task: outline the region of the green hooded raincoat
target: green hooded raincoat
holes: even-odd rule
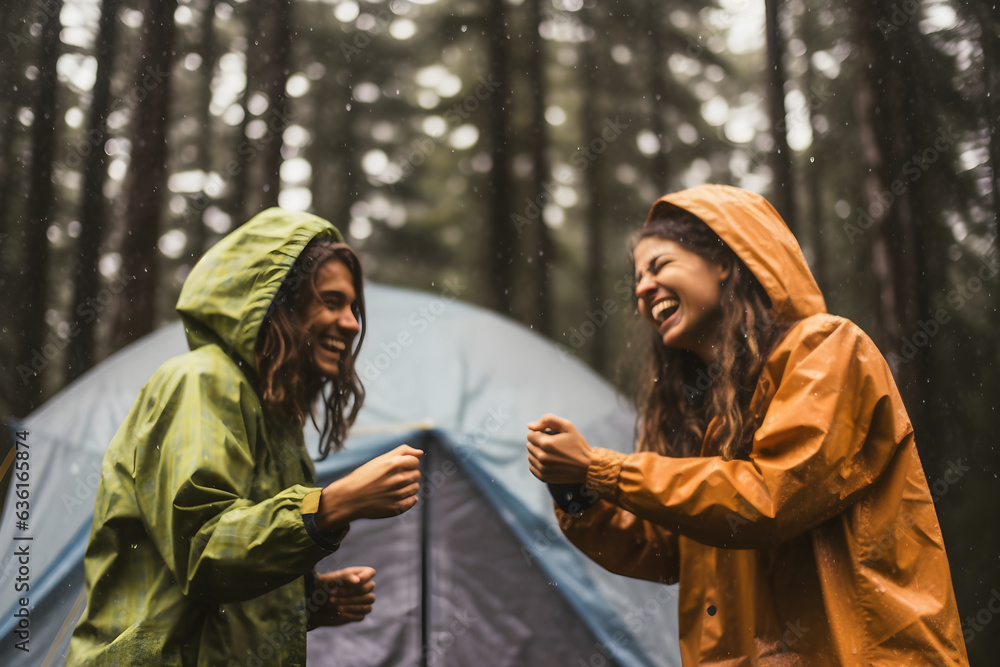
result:
[[[258,215],[208,251],[188,276],[178,303],[191,351],[164,363],[144,387],[105,455],[85,564],[87,606],[71,640],[68,664],[300,665],[305,663],[308,604],[315,563],[336,549],[344,535],[322,535],[314,527],[320,491],[314,486],[314,471],[299,424],[277,422],[265,415],[254,387],[254,349],[260,325],[278,289],[296,258],[314,237],[342,238],[330,223],[312,215],[271,209]]]

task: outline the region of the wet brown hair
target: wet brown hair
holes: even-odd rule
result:
[[[767,357],[793,324],[776,317],[765,289],[722,239],[701,219],[685,210],[675,209],[647,222],[630,240],[629,253],[634,266],[634,248],[643,239],[655,237],[675,242],[709,262],[731,267],[730,274],[721,285],[718,358],[707,366],[693,351],[665,346],[658,332],[646,333],[648,351],[644,356],[636,394],[638,450],[679,457],[717,455],[726,460],[749,457],[754,432],[759,425],[749,413],[750,401]],[[706,447],[702,448],[708,424],[718,416],[719,423]]]
[[[364,400],[365,392],[354,366],[365,334],[365,310],[362,269],[358,256],[348,245],[329,239],[313,239],[296,260],[278,291],[261,326],[257,341],[255,356],[259,391],[265,411],[281,420],[293,420],[303,425],[309,416],[320,431],[319,452],[321,459],[342,448],[349,428],[354,422]],[[307,322],[300,321],[312,299],[320,300],[316,279],[319,269],[329,261],[340,261],[351,271],[355,296],[352,311],[360,326],[350,354],[341,358],[341,372],[335,380],[327,382],[313,371],[306,343]],[[322,428],[317,422],[317,400],[322,397]]]

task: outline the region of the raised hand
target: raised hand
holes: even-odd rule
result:
[[[358,518],[383,518],[397,515],[409,509],[417,502],[420,476],[419,459],[423,452],[407,445],[401,445],[391,451],[373,459],[323,489],[318,513],[316,518],[318,526],[324,530],[332,530]]]
[[[528,424],[527,444],[529,467],[533,475],[544,482],[560,484],[585,483],[592,449],[571,422],[548,413],[535,422]]]

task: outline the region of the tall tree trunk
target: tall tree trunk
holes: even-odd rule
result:
[[[888,162],[885,121],[879,111],[880,93],[877,83],[884,80],[885,73],[880,51],[875,40],[881,39],[875,24],[877,8],[868,11],[866,0],[859,0],[855,3],[854,26],[858,73],[853,103],[862,153],[861,165],[866,173],[864,185],[865,209],[859,212],[858,222],[867,226],[867,232],[862,239],[868,243],[872,257],[872,270],[877,286],[880,334],[883,350],[888,342],[898,341],[902,333],[894,269],[887,228],[893,225],[893,209],[881,203],[880,194],[888,190]]]
[[[280,188],[280,177],[279,172],[282,161],[282,135],[288,124],[289,110],[286,89],[291,42],[292,0],[274,0],[263,14],[260,48],[261,76],[260,85],[269,102],[269,109],[262,118],[267,124],[267,133],[260,149],[260,188],[253,191],[251,197],[258,203],[251,214],[265,208],[277,205]]]
[[[931,299],[932,286],[939,285],[947,280],[947,273],[927,261],[928,249],[940,247],[944,238],[951,238],[951,233],[943,234],[937,222],[935,207],[938,203],[930,187],[938,173],[932,173],[922,177],[929,182],[910,183],[903,194],[897,197],[898,223],[891,241],[902,274],[898,289],[902,290],[900,316],[904,324],[904,334],[913,337],[919,330],[918,323],[933,318]],[[890,127],[895,159],[893,175],[896,179],[893,185],[905,176],[904,164],[938,141],[938,122],[917,110],[932,108],[934,101],[952,91],[922,77],[912,58],[900,58],[897,54],[917,53],[921,48],[921,36],[915,21],[884,38],[891,72],[885,80],[883,96],[892,122]],[[937,398],[931,382],[935,376],[935,355],[928,351],[912,358],[912,385],[905,387],[912,405],[921,406],[933,405]],[[912,417],[915,429],[931,442],[940,442],[940,420],[929,419],[926,410],[914,410],[918,413]],[[941,156],[941,170],[947,170],[948,149]],[[883,0],[882,7],[887,16],[893,5]]]
[[[128,101],[133,107],[130,131],[132,146],[130,166],[123,186],[125,231],[121,251],[123,276],[127,278],[123,290],[111,306],[113,314],[112,345],[116,349],[153,330],[156,316],[156,296],[159,285],[158,251],[157,247],[167,179],[167,150],[166,141],[170,99],[169,90],[175,27],[174,18],[178,0],[150,0],[141,37],[142,50]]]
[[[77,262],[75,270],[73,308],[69,318],[75,319],[79,328],[77,335],[72,339],[67,349],[66,380],[71,381],[96,363],[96,342],[97,318],[90,315],[90,310],[85,309],[82,315],[76,311],[89,298],[95,298],[100,287],[99,260],[105,225],[104,185],[107,172],[107,155],[104,148],[108,138],[107,118],[111,102],[111,84],[120,0],[103,0],[98,37],[95,45],[97,66],[85,139],[88,150],[82,158],[83,186],[80,210],[81,233],[78,241]]]
[[[236,227],[249,220],[251,210],[256,211],[256,204],[251,205],[249,192],[253,181],[249,172],[257,152],[256,143],[251,141],[247,135],[248,126],[251,120],[249,105],[252,91],[260,69],[255,60],[259,54],[258,50],[248,44],[244,53],[246,84],[243,89],[240,102],[243,113],[238,130],[233,154],[226,171],[230,178],[227,190],[227,211]],[[263,6],[256,3],[246,3],[234,15],[235,19],[242,22],[244,33],[255,35]]]
[[[25,62],[35,57],[35,41],[29,32],[30,26],[23,20],[29,5],[28,0],[12,0],[0,16],[0,34],[4,35],[8,48],[7,55],[0,59],[0,89],[6,93],[0,97],[0,292],[7,298],[13,312],[3,313],[3,325],[0,329],[0,366],[5,370],[16,368],[20,353],[20,327],[14,325],[21,313],[14,306],[13,296],[20,288],[20,274],[14,261],[19,235],[15,235],[15,223],[24,217],[23,198],[15,195],[25,190],[23,179],[24,167],[22,154],[30,151],[17,150],[24,134],[24,128],[18,119],[17,109],[28,105],[23,73]],[[25,408],[14,408],[23,397],[22,384],[19,380],[0,384],[0,411],[4,414],[22,414]]]
[[[1000,17],[995,8],[991,13],[985,4],[976,4],[975,7],[979,14],[982,33],[981,39],[984,67],[984,85],[986,91],[984,116],[989,130],[989,160],[991,180],[993,212],[994,216],[992,233],[994,250],[1000,247],[1000,68],[997,64],[1000,57]],[[1000,329],[1000,296],[994,288],[989,295],[991,301],[988,305],[988,320],[993,326],[995,330]],[[989,441],[994,443],[1000,436],[1000,412],[994,408],[991,413],[992,417],[990,421],[992,432]]]
[[[585,282],[587,313],[602,309],[605,276],[603,250],[605,243],[605,225],[602,219],[601,196],[602,187],[601,168],[602,156],[607,146],[596,142],[604,141],[601,135],[602,123],[598,108],[602,94],[599,77],[600,72],[595,50],[601,48],[595,39],[582,44],[581,74],[583,78],[582,115],[583,146],[588,162],[583,174],[587,196],[585,219],[586,253],[585,262]],[[580,333],[588,343],[590,363],[601,373],[609,371],[609,360],[606,328],[588,320],[580,325]],[[598,19],[599,12],[592,10],[587,15],[596,34],[600,34]],[[595,327],[593,333],[584,330],[591,326]]]
[[[668,128],[665,120],[664,111],[667,101],[670,97],[667,79],[665,75],[666,61],[664,45],[668,42],[662,26],[662,6],[655,2],[643,3],[648,37],[646,44],[649,61],[648,68],[648,89],[651,96],[650,115],[651,126],[660,143],[660,147],[652,159],[652,181],[655,185],[659,194],[668,193],[670,179],[668,158],[666,146]]]
[[[19,324],[21,332],[17,370],[24,385],[24,391],[15,393],[15,413],[22,416],[41,403],[44,391],[43,374],[53,366],[48,351],[60,346],[48,340],[45,317],[49,282],[49,243],[46,232],[53,221],[54,205],[53,166],[56,135],[58,83],[56,65],[60,50],[60,13],[63,0],[53,0],[42,29],[36,65],[39,71],[32,134],[32,149],[28,192],[23,263],[21,267],[20,311]]]
[[[546,152],[548,147],[547,121],[545,117],[547,88],[543,43],[538,32],[542,21],[541,0],[529,0],[528,9],[530,22],[526,46],[529,53],[528,66],[528,75],[532,88],[532,128],[531,133],[534,192],[539,194],[554,191],[554,183],[549,183],[550,173]],[[535,266],[535,307],[530,320],[541,334],[551,336],[553,328],[553,307],[551,291],[551,268],[555,260],[553,240],[543,216],[539,216],[532,227],[535,232],[535,253],[531,260]],[[547,194],[545,198],[548,202],[551,196]]]
[[[19,156],[14,149],[15,137],[20,126],[16,111],[24,103],[23,68],[32,41],[21,33],[31,36],[23,19],[29,0],[12,0],[0,18],[0,34],[4,35],[9,49],[0,60],[0,89],[5,93],[0,98],[0,280],[4,280],[8,274],[8,268],[3,256],[10,237],[11,221],[14,217],[12,192],[20,190],[13,185],[21,169]]]
[[[212,171],[213,126],[214,119],[210,111],[210,107],[213,94],[213,80],[218,59],[220,54],[214,26],[215,11],[219,0],[208,0],[200,20],[200,44],[199,49],[202,60],[200,84],[200,92],[201,102],[199,110],[200,140],[197,150],[197,168],[207,175]],[[205,211],[212,202],[203,188],[198,198],[194,201],[190,216],[192,222],[188,229],[188,254],[196,260],[206,249],[208,238],[204,215]]]
[[[1000,17],[994,4],[992,12],[987,8],[986,3],[972,3],[979,15],[984,66],[984,85],[987,91],[985,103],[985,117],[989,131],[989,160],[991,175],[995,243],[1000,243],[1000,65]]]
[[[339,89],[343,95],[339,104],[333,106],[339,111],[330,127],[338,128],[333,152],[337,157],[339,172],[338,180],[334,181],[340,183],[340,196],[337,201],[335,217],[331,218],[344,235],[348,234],[351,217],[351,209],[354,203],[360,199],[362,179],[361,166],[356,154],[356,139],[354,131],[355,119],[357,115],[357,106],[352,99],[352,91],[355,79],[355,72],[363,66],[364,61],[357,61],[347,70],[343,86]]]
[[[349,90],[344,92],[342,100],[337,94],[346,89],[340,83],[312,89],[315,138],[305,149],[305,155],[312,167],[312,210],[318,215],[332,221],[342,233],[347,234],[348,217],[343,217],[336,207],[344,197],[347,184],[341,177],[352,169],[349,163],[352,133],[346,106],[350,96]],[[327,187],[332,183],[337,183],[339,187]],[[328,76],[331,82],[337,79],[333,76]],[[343,213],[349,215],[349,206]],[[337,170],[343,169],[343,175]]]
[[[14,162],[18,160],[13,147],[17,120],[13,111],[16,107],[15,99],[5,98],[0,101],[0,283],[4,282],[8,267],[3,257],[10,235],[11,227],[10,222],[13,217],[11,209],[12,198],[11,194],[15,189],[13,185],[17,171],[14,167]],[[11,90],[12,86],[7,84],[8,76],[0,76],[0,84],[3,90]],[[0,61],[0,67],[4,67],[4,63]]]
[[[824,232],[824,222],[827,209],[824,200],[824,190],[821,185],[822,173],[822,160],[809,160],[804,167],[804,172],[806,195],[806,218],[800,225],[801,238],[809,244],[812,256],[811,269],[823,293],[828,293],[828,284]],[[804,84],[807,100],[811,100],[817,85],[815,71],[812,61],[812,55],[815,51],[810,45],[816,44],[819,38],[811,12],[805,12],[802,18],[800,33],[808,49],[805,55],[806,65],[804,76]],[[813,109],[810,103],[808,122],[813,123]],[[814,139],[812,150],[816,150],[816,143]]]
[[[767,101],[771,125],[771,132],[774,145],[770,161],[774,176],[773,200],[775,207],[791,229],[795,233],[794,189],[792,163],[792,158],[787,139],[787,125],[784,102],[785,96],[784,86],[786,79],[783,64],[784,40],[780,22],[780,0],[765,0],[768,66],[767,73],[767,84],[768,92]]]
[[[10,194],[23,189],[15,185],[20,179],[22,162],[14,147],[17,126],[20,125],[12,111],[20,101],[20,94],[0,101],[0,291],[6,298],[11,297],[19,287],[17,272],[13,270],[13,265],[9,254],[14,244],[12,222],[21,216],[13,207],[18,203]],[[0,327],[0,364],[4,369],[15,367],[20,345],[12,340],[14,327]],[[0,386],[0,412],[7,406],[12,395],[20,394],[20,391],[12,391],[13,386]],[[0,83],[3,90],[12,90],[5,77]],[[17,317],[17,313],[5,314],[4,317]],[[7,303],[13,303],[12,297]],[[13,323],[12,319],[4,323]]]
[[[488,0],[486,28],[489,37],[490,79],[498,85],[488,105],[492,164],[485,255],[489,273],[487,293],[490,307],[504,314],[510,314],[512,310],[513,264],[517,239],[509,213],[512,191],[510,181],[508,144],[509,140],[510,115],[509,106],[511,102],[507,60],[508,27],[505,15],[503,0]]]
[[[878,28],[878,20],[892,11],[891,3],[884,0],[874,4],[860,0],[854,5],[854,33],[858,56],[859,74],[855,97],[855,108],[864,152],[862,164],[868,170],[865,186],[867,205],[858,220],[869,226],[866,233],[872,253],[872,266],[880,299],[881,345],[894,363],[901,392],[911,406],[928,405],[930,355],[925,353],[899,363],[903,340],[914,334],[920,316],[929,314],[928,292],[923,277],[925,270],[922,245],[927,233],[914,219],[921,206],[914,191],[920,188],[895,177],[903,174],[904,164],[920,146],[920,134],[912,115],[921,103],[909,71],[894,55],[912,50],[905,29],[887,37]],[[912,410],[911,415],[916,430],[923,431],[931,427],[922,410]]]

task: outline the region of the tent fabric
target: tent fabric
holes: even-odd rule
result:
[[[558,656],[554,665],[680,665],[676,631],[676,588],[626,578],[606,572],[575,549],[558,532],[548,491],[528,472],[524,445],[527,422],[548,411],[573,420],[596,445],[627,450],[632,440],[633,414],[621,397],[588,368],[522,326],[453,298],[464,286],[450,284],[437,295],[369,284],[366,288],[368,332],[357,366],[368,395],[344,450],[316,464],[318,482],[324,484],[404,441],[427,451],[420,501],[412,511],[394,519],[356,522],[341,549],[321,564],[321,568],[358,564],[375,565],[378,599],[371,617],[364,622],[310,632],[310,664],[367,665],[533,664],[531,656]],[[85,375],[23,421],[31,444],[31,654],[15,650],[9,640],[0,645],[1,664],[61,664],[73,623],[82,611],[82,561],[104,450],[146,380],[162,362],[187,350],[182,326],[175,322],[129,346]],[[10,552],[0,557],[0,609],[5,610],[0,631],[9,638],[19,595],[12,584],[18,564]],[[0,540],[11,545],[16,529],[7,511],[0,526]],[[307,427],[307,446],[315,453],[318,435]],[[264,665],[268,649],[265,636],[259,653]]]
[[[330,569],[363,562],[377,569],[377,601],[370,618],[345,633],[341,628],[320,628],[309,634],[309,664],[323,664],[324,656],[334,656],[336,665],[418,665],[422,655],[429,665],[507,665],[578,664],[578,658],[592,659],[581,647],[596,653],[595,639],[540,567],[527,567],[519,543],[497,513],[490,506],[436,431],[411,438],[425,449],[426,470],[448,471],[412,511],[392,520],[356,522],[352,527],[353,540],[319,564],[319,569]],[[431,621],[425,649],[421,622],[425,615]],[[420,531],[427,527],[427,555],[421,553]],[[428,611],[423,617],[419,612],[424,603]],[[421,600],[426,581],[427,600]]]

